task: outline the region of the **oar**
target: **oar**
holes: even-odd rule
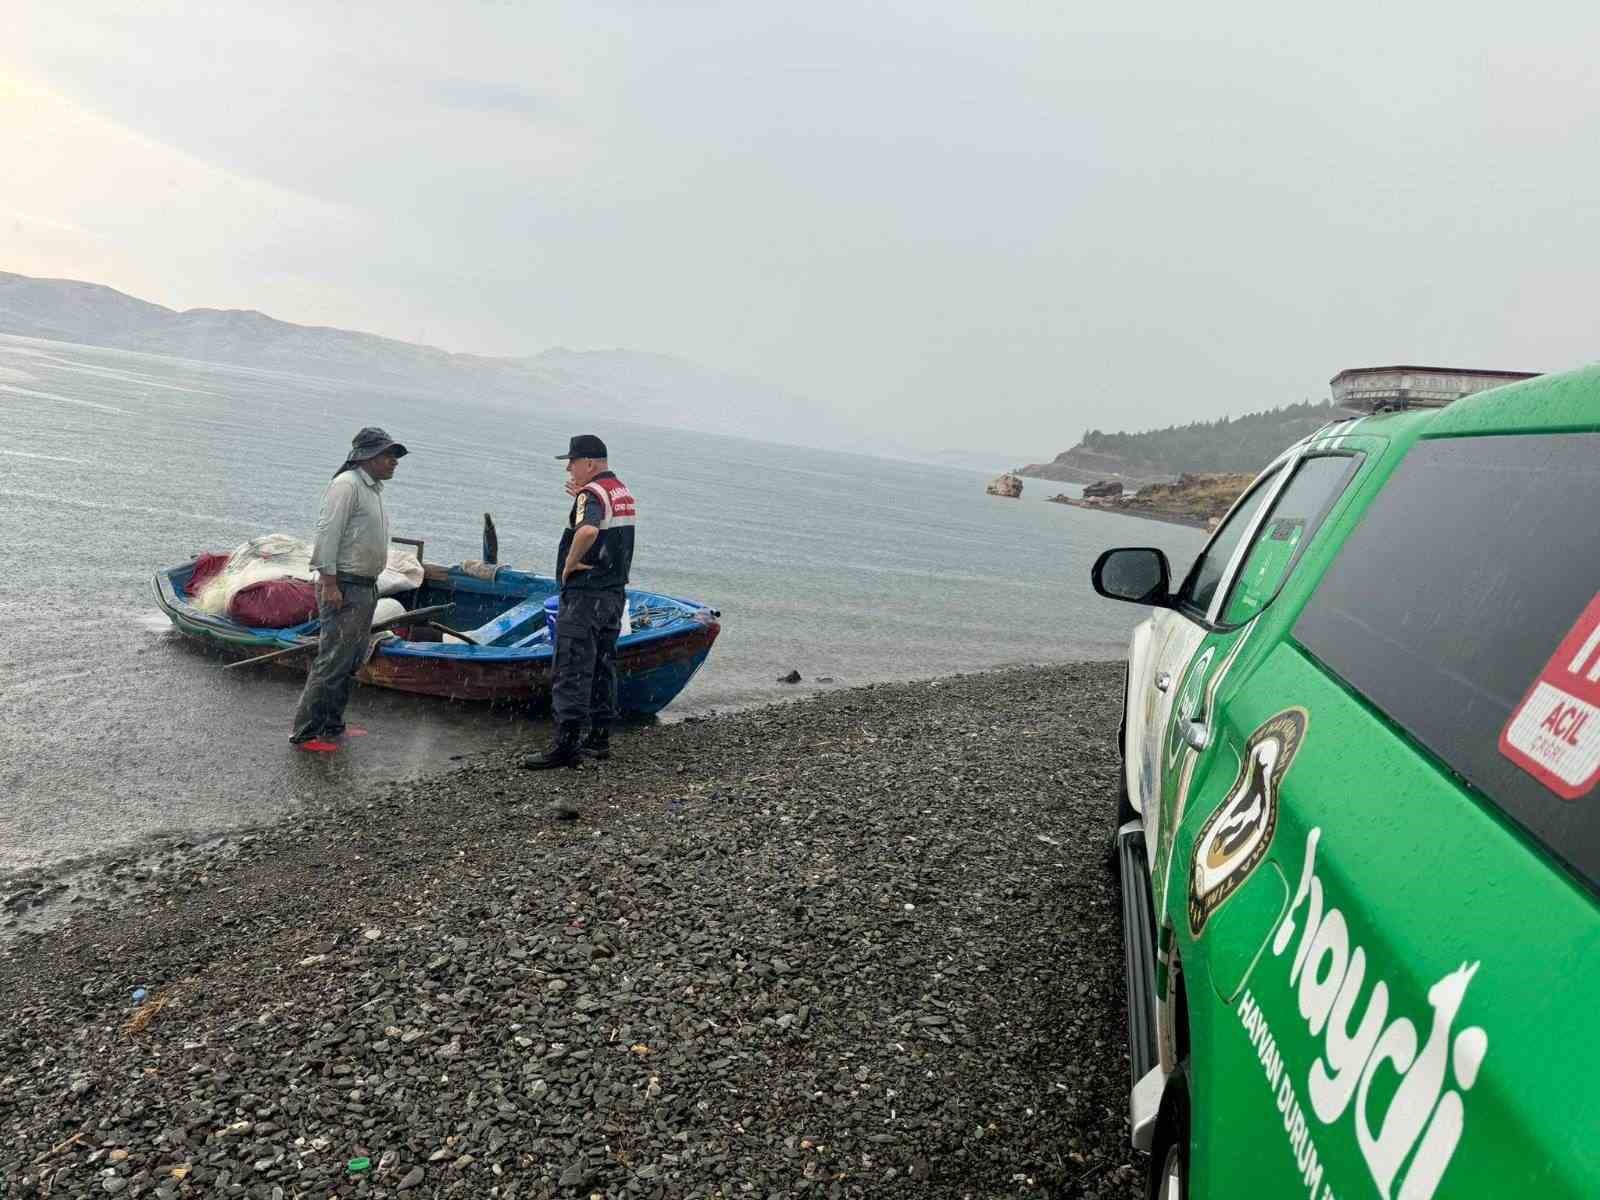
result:
[[[456,638],[468,645],[476,647],[482,645],[469,635],[434,621],[427,621],[427,626]]]
[[[452,603],[415,609],[374,624],[370,631],[375,633],[399,626],[417,623],[418,619],[449,611],[456,606]],[[309,639],[280,650],[225,665],[223,669],[228,670],[262,663],[317,647],[317,641]]]

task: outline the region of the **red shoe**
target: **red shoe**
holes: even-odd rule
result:
[[[337,744],[317,738],[313,738],[302,742],[295,743],[296,748],[301,751],[317,753],[335,753],[339,748]]]

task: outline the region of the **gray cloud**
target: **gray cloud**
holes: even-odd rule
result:
[[[1322,396],[1327,377],[1346,365],[1413,359],[1516,369],[1559,369],[1593,357],[1587,299],[1595,230],[1592,152],[1600,122],[1591,12],[1580,4],[1436,16],[1357,1],[1325,14],[1255,2],[1202,10],[1175,4],[1117,10],[925,1],[871,4],[223,6],[103,7],[22,3],[0,63],[133,138],[104,172],[51,166],[15,207],[37,219],[0,235],[1,267],[62,275],[48,263],[104,265],[101,279],[167,304],[232,304],[484,353],[531,353],[548,346],[638,346],[751,373],[848,414],[860,427],[933,445],[979,445],[1049,454],[1091,427],[1144,427]],[[147,142],[191,164],[146,177],[132,167]],[[39,155],[18,133],[0,149]]]

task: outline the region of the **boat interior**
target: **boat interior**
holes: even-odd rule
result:
[[[424,652],[474,648],[526,653],[549,652],[549,637],[544,602],[557,591],[555,579],[500,566],[488,579],[460,566],[445,567],[426,563],[422,586],[393,595],[408,611],[446,604],[454,606],[434,623],[408,628],[409,637],[391,640],[389,652],[411,649]],[[670,634],[691,623],[703,609],[699,604],[653,593],[628,589],[630,642]],[[164,573],[171,589],[170,601],[186,608],[188,579],[194,564],[187,564]],[[248,633],[279,640],[292,640],[311,632],[311,623],[280,629],[249,629]],[[232,625],[240,634],[248,630],[226,619],[191,612],[189,616],[208,626]],[[455,647],[451,633],[462,635],[462,645]]]

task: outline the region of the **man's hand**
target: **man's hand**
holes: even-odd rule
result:
[[[569,547],[562,574],[561,584],[565,585],[576,572],[592,569],[592,564],[587,564],[582,561],[588,554],[598,538],[599,530],[593,525],[585,525],[578,528]]]
[[[342,593],[338,585],[337,576],[320,572],[317,584],[317,595],[319,602],[333,608],[342,607],[343,603]]]
[[[575,497],[582,488],[569,476],[564,483],[564,490],[568,496]]]

